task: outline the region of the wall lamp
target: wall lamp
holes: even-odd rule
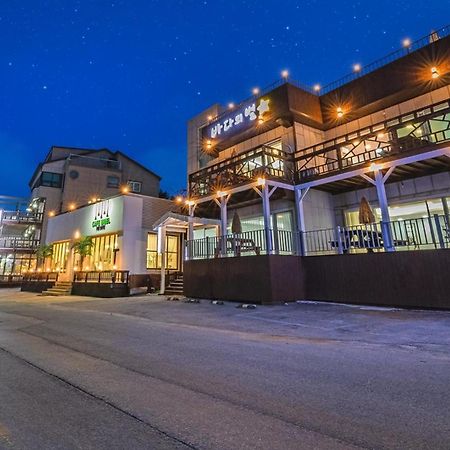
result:
[[[344,116],[344,112],[342,108],[343,107],[339,107],[336,109],[337,115],[338,118],[342,118]]]
[[[437,68],[438,67],[432,67],[431,70],[431,75],[432,79],[436,79],[439,78],[440,74]]]

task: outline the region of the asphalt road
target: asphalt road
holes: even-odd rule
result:
[[[259,307],[253,310],[237,309],[232,303],[221,306],[172,302],[153,296],[106,300],[71,297],[56,299],[4,290],[0,292],[0,448],[122,449],[127,448],[171,449],[176,448],[229,449],[345,449],[349,448],[398,449],[450,449],[450,313],[431,311],[409,311],[308,303],[274,307]]]

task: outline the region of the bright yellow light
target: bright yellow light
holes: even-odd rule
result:
[[[313,86],[313,90],[316,92],[320,91],[321,87],[320,84],[316,84]]]
[[[183,199],[183,197],[181,196],[176,196],[175,201],[177,203],[182,203]]]
[[[223,197],[227,195],[227,192],[223,191],[219,191],[221,190],[217,191],[217,196],[219,197]]]
[[[282,69],[281,76],[282,78],[287,79],[289,76],[289,71],[285,69],[283,71]]]
[[[212,147],[212,142],[211,140],[207,140],[206,146],[208,150],[209,149]]]
[[[48,214],[50,218],[51,217],[55,216],[55,212],[54,211],[50,211]]]
[[[359,72],[363,69],[362,68],[361,64],[357,63],[353,65],[353,71],[355,72]]]
[[[41,272],[42,270],[43,269],[39,268],[38,267],[37,272]]]
[[[264,186],[266,182],[266,181],[264,177],[259,177],[257,180],[257,184],[260,186]]]
[[[86,268],[87,272],[90,268],[88,265]]]
[[[264,123],[264,120],[262,116],[259,116],[258,120],[258,124],[261,125]]]
[[[185,203],[187,206],[191,206],[195,205],[195,202],[192,200],[188,200],[188,198],[185,202]]]
[[[411,45],[411,39],[408,38],[404,38],[402,42],[402,46],[405,48],[409,48]]]
[[[253,88],[252,91],[253,95],[258,95],[260,93],[260,89],[257,87]]]
[[[121,191],[124,195],[125,194],[129,193],[129,187],[126,185],[124,185],[123,187],[122,185]]]
[[[214,118],[213,117],[212,115],[208,115],[207,118],[208,121],[210,121]]]
[[[75,272],[79,270],[78,266],[75,266],[74,269]]]
[[[77,239],[81,238],[80,237],[80,231],[78,230],[76,230],[74,234],[74,238]]]
[[[69,210],[72,211],[76,208],[76,205],[74,203],[70,203],[68,206]]]
[[[117,265],[113,265],[113,269],[116,270],[117,269]]]
[[[433,79],[435,79],[439,77],[440,75],[438,70],[437,67],[432,67],[431,70],[431,75]]]
[[[337,117],[339,118],[343,117],[344,113],[343,109],[340,107],[339,107],[336,109],[337,113]]]

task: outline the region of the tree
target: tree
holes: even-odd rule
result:
[[[161,189],[160,188],[159,194],[159,198],[167,199],[171,199],[173,198],[168,192]]]
[[[84,237],[80,237],[77,241],[76,240],[72,247],[74,251],[74,253],[76,253],[80,255],[80,269],[83,270],[83,263],[86,256],[88,256],[92,255],[93,241],[92,237],[88,236]]]
[[[53,256],[53,245],[51,244],[43,244],[38,247],[36,251],[36,255],[38,260],[38,266],[39,266],[43,265],[45,268],[45,263],[47,258]]]

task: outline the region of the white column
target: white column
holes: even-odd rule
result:
[[[192,240],[194,239],[194,235],[193,231],[194,229],[194,225],[193,220],[194,222],[194,217],[195,205],[193,204],[189,204],[189,208],[188,227],[188,231],[187,238],[188,240]]]
[[[166,226],[162,225],[162,226],[158,227],[158,254],[161,254],[161,275],[160,294],[164,294],[165,290],[165,283],[166,255]]]
[[[270,199],[269,188],[266,182],[261,188],[261,192],[263,211],[264,226],[267,254],[272,254],[273,250],[272,231],[270,225],[270,219],[271,215],[270,208]]]
[[[310,188],[305,189],[301,189],[296,187],[294,191],[295,195],[295,202],[296,216],[298,236],[298,253],[303,256],[306,256],[307,252],[304,239],[304,233],[306,230],[305,223],[304,210],[304,206],[303,202],[306,195]]]
[[[389,213],[387,197],[385,187],[385,180],[382,173],[380,169],[374,169],[374,177],[375,185],[377,192],[378,200],[381,211],[382,219],[381,224],[383,239],[384,246],[385,250],[390,252],[395,250],[392,240],[390,225],[390,217]]]

